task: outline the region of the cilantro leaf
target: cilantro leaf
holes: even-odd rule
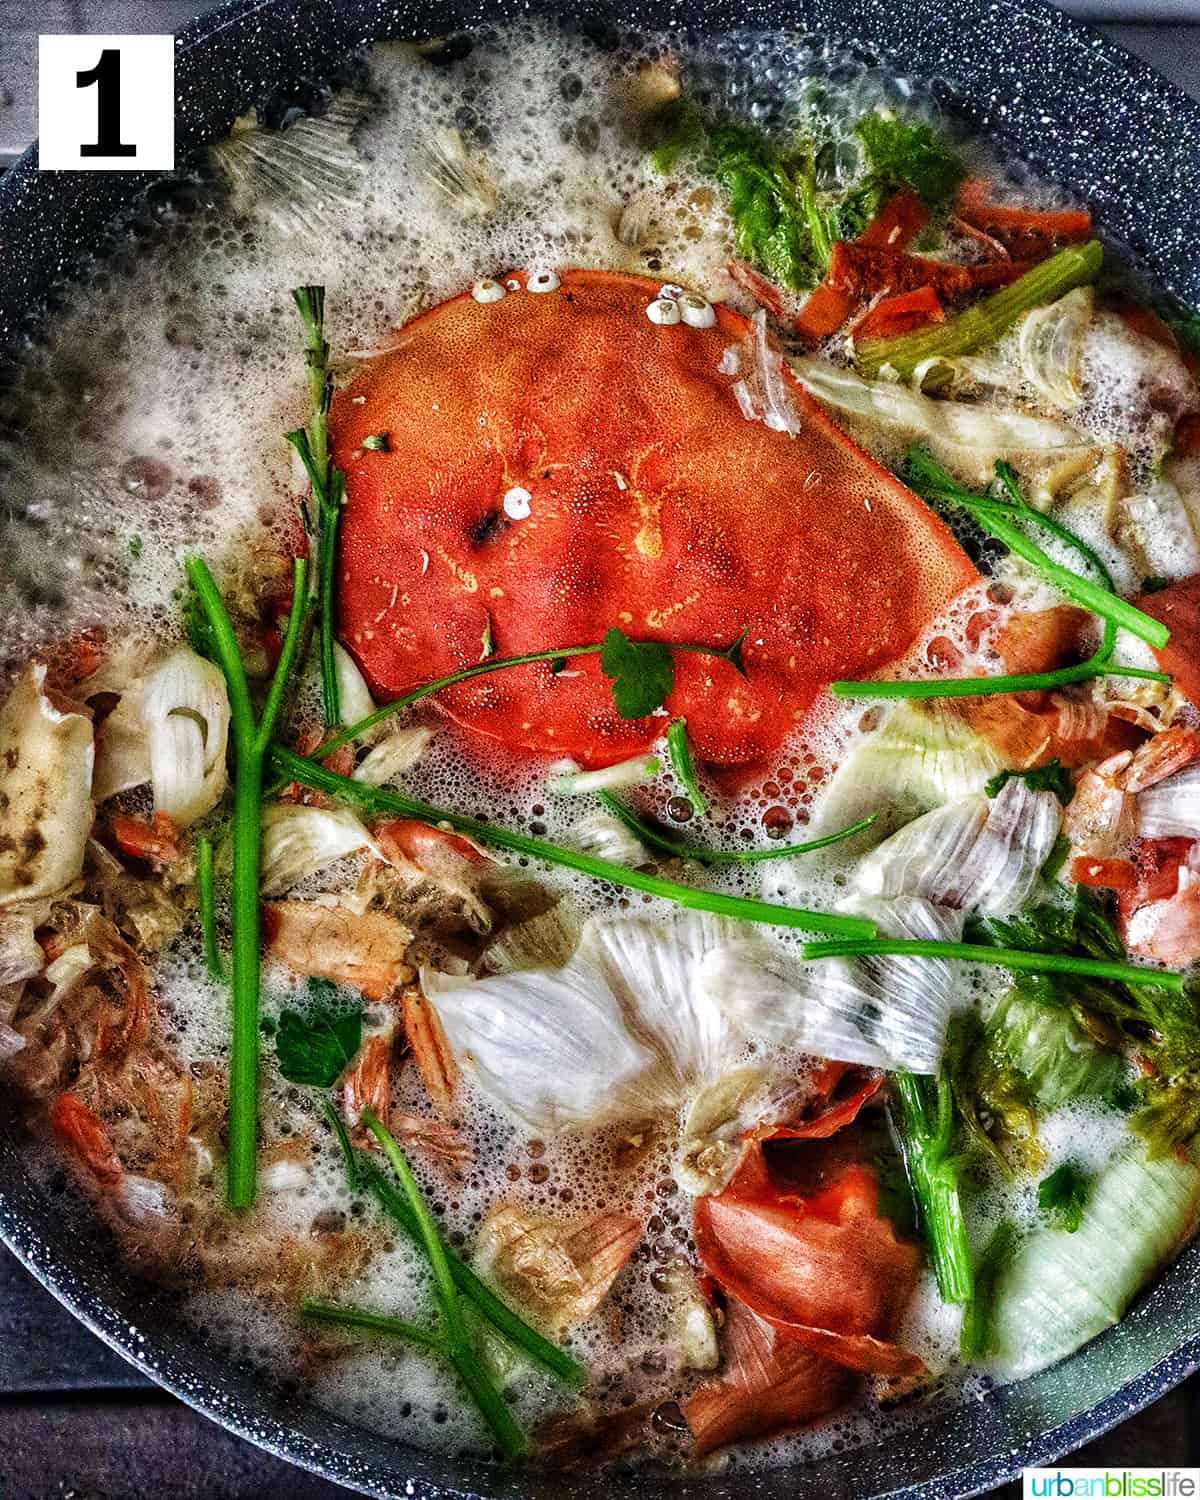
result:
[[[1068,1233],[1074,1233],[1080,1228],[1083,1213],[1092,1189],[1092,1177],[1075,1162],[1068,1159],[1038,1185],[1038,1207],[1049,1216],[1055,1227]]]
[[[601,667],[604,674],[613,680],[612,691],[615,705],[621,717],[631,719],[645,717],[664,704],[673,687],[674,673],[670,649],[662,643],[633,641],[618,627],[613,626],[604,635],[601,653]]]
[[[367,435],[362,442],[363,449],[368,451],[391,452],[390,433],[386,432],[380,432]]]
[[[895,186],[909,186],[931,207],[940,206],[952,195],[966,174],[966,166],[962,159],[930,125],[922,122],[908,122],[873,111],[863,116],[856,125],[856,132],[875,176]]]
[[[831,228],[816,201],[810,157],[790,160],[778,153],[758,130],[743,124],[725,123],[711,130],[707,149],[714,175],[728,194],[738,255],[757,264],[778,285],[797,291],[812,288],[825,272]]]
[[[1169,587],[1170,581],[1167,577],[1160,575],[1150,575],[1142,580],[1141,593],[1150,594],[1159,592]]]
[[[1056,757],[1043,766],[1021,771],[1009,769],[1002,770],[988,780],[985,787],[987,795],[993,798],[1013,779],[1023,779],[1031,791],[1052,791],[1065,806],[1071,801],[1074,789],[1069,772]]]
[[[326,982],[312,981],[309,987],[309,1003],[303,1012],[292,1009],[282,1010],[275,1036],[276,1055],[280,1072],[287,1082],[326,1088],[331,1087],[357,1054],[362,1038],[362,1002],[347,1003],[335,986]]]

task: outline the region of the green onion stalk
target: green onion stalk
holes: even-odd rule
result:
[[[901,379],[910,379],[921,364],[933,358],[955,358],[981,349],[1001,338],[1025,313],[1054,301],[1076,287],[1091,284],[1098,277],[1103,259],[1103,245],[1094,240],[1081,245],[1069,246],[1037,265],[1009,285],[994,292],[944,322],[899,335],[863,341],[855,346],[855,360],[862,374],[877,379],[886,366],[896,371]]]
[[[936,507],[964,510],[988,533],[1000,540],[1068,598],[1099,616],[1104,622],[1103,640],[1086,661],[1048,671],[953,679],[877,680],[837,680],[829,687],[834,696],[848,698],[909,699],[937,699],[1053,689],[1106,676],[1123,677],[1169,683],[1171,674],[1113,663],[1118,628],[1124,628],[1159,649],[1171,638],[1168,628],[1119,596],[1108,569],[1094,549],[1060,522],[1033,509],[1022,496],[1015,473],[1007,463],[996,463],[996,475],[1008,498],[979,495],[958,483],[922,446],[913,446],[906,456],[904,476],[911,488]],[[1098,579],[1094,580],[1059,564],[1031,539],[1026,527],[1042,530],[1078,553]]]
[[[334,387],[328,365],[329,346],[324,336],[325,291],[323,286],[303,286],[293,290],[293,298],[305,328],[305,358],[308,374],[310,417],[308,426],[285,434],[303,461],[317,504],[317,548],[316,591],[323,716],[328,727],[340,723],[339,691],[335,655],[335,620],[337,535],[345,494],[345,475],[331,464],[328,439],[328,417]]]
[[[835,832],[798,844],[743,850],[715,850],[691,844],[657,828],[607,791],[599,791],[597,797],[601,804],[644,843],[674,857],[709,865],[758,863],[793,857],[834,845],[850,838],[869,827],[876,821],[878,814],[871,814]]]
[[[973,1292],[973,1277],[968,1236],[960,1191],[960,1165],[953,1151],[954,1098],[948,1077],[942,1072],[934,1082],[901,1070],[891,1076],[891,1119],[917,1209],[942,1301],[951,1304],[970,1303]]]
[[[307,612],[307,562],[298,558],[294,563],[291,611],[281,651],[260,718],[256,719],[238,640],[226,606],[204,559],[193,555],[185,564],[187,575],[207,619],[213,653],[224,674],[229,699],[235,759],[231,892],[231,979],[233,1016],[229,1078],[227,1198],[232,1209],[250,1208],[256,1196],[256,1172],[260,973],[259,887],[261,852],[261,810],[264,769],[283,700],[298,658]]]
[[[1186,990],[1186,976],[1180,973],[1110,960],[941,940],[875,938],[815,941],[803,944],[800,955],[806,960],[881,955],[928,957],[1005,967],[1016,972],[1059,973],[1132,985],[1148,985],[1181,994]]]
[[[440,1234],[404,1154],[390,1132],[369,1107],[362,1111],[361,1123],[374,1136],[399,1181],[416,1230],[416,1236],[430,1264],[441,1322],[441,1347],[471,1395],[506,1457],[517,1458],[528,1452],[528,1440],[473,1346],[448,1256]]]
[[[217,933],[215,909],[215,858],[213,842],[207,837],[200,837],[196,846],[198,903],[206,967],[211,977],[221,980],[226,977]]]
[[[708,805],[697,775],[687,734],[686,719],[674,719],[669,726],[667,734],[668,753],[672,767],[683,791],[691,804],[696,815],[701,817],[706,814]]]
[[[409,817],[437,826],[447,826],[482,843],[541,860],[673,902],[686,909],[701,910],[738,919],[832,934],[852,940],[872,937],[877,926],[866,918],[801,909],[699,889],[617,864],[580,851],[493,825],[477,818],[436,807],[390,789],[377,788],[338,774],[318,763],[275,744],[271,752],[277,769],[288,779],[363,808],[367,813]]]
[[[525,1322],[482,1281],[470,1267],[447,1248],[446,1253],[452,1277],[461,1294],[471,1302],[477,1313],[514,1346],[571,1386],[583,1385],[587,1373],[584,1366]],[[359,1155],[355,1179],[373,1195],[382,1211],[412,1239],[418,1239],[418,1226],[409,1201],[371,1156]]]

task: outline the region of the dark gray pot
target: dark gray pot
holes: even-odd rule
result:
[[[955,1497],[972,1494],[1076,1448],[1161,1395],[1200,1365],[1200,1245],[1193,1245],[1124,1321],[1057,1369],[911,1426],[886,1446],[863,1448],[794,1470],[710,1480],[658,1476],[542,1478],[433,1457],[344,1424],[234,1366],[178,1327],[168,1302],[123,1274],[77,1203],[41,1190],[25,1172],[15,1127],[0,1133],[0,1236],[51,1291],[97,1334],[155,1380],[216,1421],[278,1455],[373,1495],[405,1498],[450,1495],[579,1500],[595,1495],[740,1500],[752,1489],[766,1500],[861,1500],[884,1495]],[[1200,301],[1200,106],[1114,45],[1035,0],[682,0],[659,6],[644,0],[593,0],[587,20],[650,28],[793,27],[861,45],[904,71],[954,80],[968,124],[1070,185],[1091,203],[1106,234],[1130,246],[1160,283],[1194,303]],[[178,147],[185,154],[224,134],[235,115],[266,94],[303,76],[320,77],[345,52],[382,37],[439,35],[528,10],[555,11],[553,0],[499,0],[478,11],[466,0],[238,0],[189,27],[178,39]],[[30,152],[0,184],[0,349],[15,346],[40,317],[47,292],[99,243],[106,222],[132,205],[149,180],[121,174],[39,174]]]

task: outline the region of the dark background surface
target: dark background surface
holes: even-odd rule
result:
[[[0,1247],[0,1500],[142,1500],[165,1495],[180,1500],[241,1500],[286,1493],[290,1500],[315,1500],[347,1494],[343,1489],[303,1473],[233,1437],[157,1389],[89,1334]],[[36,59],[38,32],[162,32],[174,30],[207,6],[200,0],[0,0],[0,170],[36,135]],[[1103,29],[1193,93],[1200,96],[1200,0],[1076,0],[1066,7],[1103,23]],[[1200,1380],[1200,1375],[1080,1452],[1073,1462],[1097,1466],[1200,1465]],[[1018,1500],[1019,1484],[998,1492],[1002,1500]]]

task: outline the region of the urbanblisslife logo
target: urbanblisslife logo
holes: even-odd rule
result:
[[[1024,1470],[1023,1475],[1023,1500],[1080,1500],[1085,1497],[1107,1500],[1170,1500],[1200,1500],[1200,1468],[1070,1468],[1057,1466]]]

